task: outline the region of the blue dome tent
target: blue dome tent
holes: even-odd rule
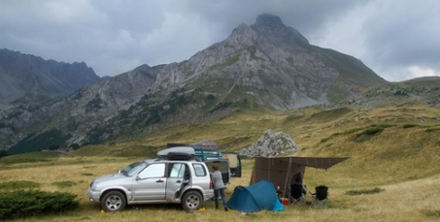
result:
[[[250,186],[245,187],[243,186],[237,186],[227,204],[229,208],[237,210],[243,212],[254,212],[263,210],[280,211],[285,210],[284,206],[281,203],[278,198],[274,185],[270,182],[266,180],[260,180],[260,181]]]

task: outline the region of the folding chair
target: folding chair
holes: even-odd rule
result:
[[[315,188],[315,193],[313,194],[312,195],[314,199],[313,203],[312,204],[313,207],[321,206],[322,207],[327,207],[328,195],[328,187],[323,185],[321,185],[316,187]]]

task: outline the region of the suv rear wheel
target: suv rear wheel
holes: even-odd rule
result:
[[[182,206],[187,212],[191,212],[196,210],[200,208],[201,207],[203,203],[203,199],[200,193],[196,191],[188,191],[183,197],[182,202]]]
[[[101,201],[101,207],[107,212],[111,212],[118,211],[124,209],[126,204],[126,200],[125,196],[122,192],[118,191],[109,191],[111,192],[107,192],[103,197]]]

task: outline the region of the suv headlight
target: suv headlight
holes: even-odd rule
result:
[[[97,190],[97,187],[95,181],[93,180],[90,184],[90,189],[93,190]]]

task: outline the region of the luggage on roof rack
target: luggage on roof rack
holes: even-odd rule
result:
[[[218,145],[214,142],[209,140],[204,140],[194,143],[190,144],[190,146],[195,148],[197,150],[202,150],[207,151],[212,150],[210,151],[215,151],[219,150],[219,149]]]
[[[175,160],[189,160],[194,159],[194,155],[195,153],[194,148],[190,147],[171,147],[173,148],[169,148],[161,150],[156,154],[162,159]]]

